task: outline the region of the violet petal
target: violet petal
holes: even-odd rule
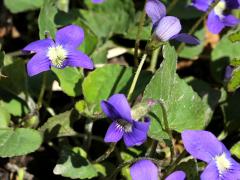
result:
[[[216,34],[220,33],[225,26],[223,22],[221,21],[220,17],[215,14],[214,11],[211,11],[209,15],[208,16],[207,22],[207,26],[210,32],[214,34]]]
[[[21,50],[23,51],[30,52],[32,51],[36,53],[38,52],[45,51],[54,44],[53,40],[51,39],[45,39],[41,40],[38,40],[33,42],[29,44]]]
[[[122,137],[124,133],[123,127],[122,129],[116,122],[112,122],[107,131],[104,139],[105,142],[118,142]]]
[[[227,4],[227,8],[230,9],[238,9],[240,6],[240,1],[238,0],[225,0],[226,4]]]
[[[222,20],[223,24],[226,26],[232,27],[235,26],[240,23],[240,20],[234,16],[232,15],[226,15]]]
[[[27,71],[29,76],[33,76],[40,73],[44,71],[46,71],[50,70],[50,61],[47,57],[45,52],[41,51],[43,52],[40,52],[36,54],[28,61],[27,66]]]
[[[159,22],[156,28],[155,33],[160,40],[163,41],[167,41],[177,34],[181,31],[181,25],[179,19],[175,17],[171,16],[165,16],[167,17],[163,17]]]
[[[193,6],[199,10],[203,11],[207,11],[209,7],[213,1],[214,0],[193,0],[192,2],[192,6]]]
[[[232,159],[229,159],[231,163],[231,167],[228,171],[227,169],[226,172],[222,175],[224,176],[224,180],[238,180],[236,179],[240,177],[240,164],[236,162],[233,158],[229,157]]]
[[[149,160],[139,160],[130,167],[130,172],[132,179],[133,180],[158,180],[158,169],[156,165]]]
[[[214,161],[214,160],[208,164],[207,167],[206,167],[201,175],[201,180],[217,180],[219,179],[219,175],[218,170]]]
[[[167,176],[165,180],[184,180],[186,176],[185,172],[181,171],[176,171],[172,173],[168,176]]]
[[[145,6],[145,10],[147,15],[151,18],[153,24],[157,23],[162,17],[166,16],[166,9],[165,5],[158,0],[148,0]]]
[[[55,41],[56,39],[56,44],[65,45],[63,46],[68,47],[77,48],[81,44],[84,39],[84,33],[83,29],[78,26],[74,25],[71,25],[67,26],[58,30],[56,33]]]
[[[198,159],[202,160],[206,162],[211,162],[212,158],[213,158],[217,155],[221,154],[226,151],[225,150],[223,147],[223,145],[211,132],[200,130],[187,130],[183,131],[181,135],[182,135],[183,144],[184,144],[186,150],[194,157]]]
[[[113,120],[121,119],[121,116],[118,111],[117,112],[114,106],[107,101],[101,101],[101,106],[102,110],[106,115],[107,117]]]
[[[146,141],[147,137],[147,133],[149,128],[150,122],[143,122],[133,121],[132,130],[132,132],[127,132],[123,134],[124,141],[127,147],[133,146],[136,145],[140,145],[144,143]]]
[[[95,4],[100,3],[101,3],[105,0],[92,0],[92,3],[97,3]]]
[[[181,42],[188,43],[186,44],[198,45],[200,42],[198,39],[190,35],[183,33],[179,33],[181,34],[178,34],[172,37],[171,39],[173,39]]]
[[[70,49],[72,50],[68,50],[67,60],[67,64],[66,65],[74,67],[81,67],[87,69],[93,69],[94,67],[92,60],[85,54],[78,50]]]
[[[112,96],[108,99],[108,103],[110,103],[115,109],[119,114],[122,117],[120,118],[126,120],[131,123],[132,123],[133,119],[132,121],[131,113],[131,109],[128,103],[127,99],[124,94],[116,94]]]

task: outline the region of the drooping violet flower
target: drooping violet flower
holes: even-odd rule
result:
[[[92,3],[97,3],[95,4],[101,3],[105,0],[92,0]]]
[[[126,95],[120,94],[115,94],[108,99],[108,101],[102,101],[101,103],[101,107],[103,111],[107,116],[108,117],[113,120],[113,121],[109,127],[105,136],[104,141],[107,142],[118,142],[123,136],[123,139],[127,147],[143,144],[147,138],[147,133],[149,128],[150,122],[148,118],[145,118],[145,122],[139,122],[133,119],[131,115],[131,109],[125,96]]]
[[[209,14],[208,17],[207,22],[207,26],[210,32],[217,34],[221,32],[224,27],[232,27],[240,23],[239,19],[229,13],[233,9],[238,9],[240,6],[240,4],[238,0],[221,0],[214,8]],[[204,12],[208,12],[207,11],[210,6],[214,1],[215,0],[193,0],[192,3],[193,6],[199,10]]]
[[[84,31],[79,27],[75,25],[69,25],[57,31],[55,41],[49,38],[41,40],[36,41],[31,43],[24,48],[23,51],[28,52],[32,52],[36,53],[30,60],[27,64],[27,71],[29,76],[33,76],[40,73],[44,71],[48,71],[52,67],[60,68],[61,69],[67,66],[78,67],[82,67],[88,69],[93,69],[93,63],[89,57],[77,49],[84,39]]]
[[[148,160],[139,160],[130,167],[130,174],[132,178],[132,180],[158,180],[158,168],[152,161]]]
[[[181,171],[176,171],[172,173],[168,176],[167,176],[165,180],[184,180],[186,176],[185,172]]]
[[[164,42],[170,40],[174,39],[178,41],[184,42],[190,44],[195,44],[193,45],[199,44],[199,40],[190,35],[184,33],[180,33],[180,32],[182,28],[180,22],[180,20],[176,17],[170,16],[166,16],[166,7],[158,0],[148,0],[145,7],[145,10],[147,14],[151,19],[153,24],[153,32],[154,34],[159,40]]]
[[[240,164],[239,164],[232,158],[230,153],[222,143],[210,132],[202,130],[186,130],[182,132],[182,138],[184,145],[186,149],[192,156],[196,158],[204,161],[208,163],[207,167],[205,169],[201,175],[201,180],[235,180],[239,179],[240,175]]]

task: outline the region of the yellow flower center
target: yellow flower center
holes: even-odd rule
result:
[[[226,8],[226,2],[225,1],[221,1],[215,6],[214,10],[215,14],[219,16],[221,19],[223,17],[223,13]]]
[[[229,169],[230,169],[231,165],[231,163],[227,158],[225,153],[224,153],[220,155],[215,157],[215,160],[218,170],[220,173],[221,174],[225,171]]]
[[[51,61],[53,66],[58,67],[56,68],[61,68],[63,64],[63,63],[67,57],[67,51],[60,45],[56,46],[53,46],[48,48],[47,57],[48,55],[48,57]]]

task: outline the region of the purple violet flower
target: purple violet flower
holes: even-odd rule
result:
[[[148,160],[139,160],[130,167],[130,174],[132,178],[132,180],[158,180],[158,168],[152,161]]]
[[[238,9],[240,6],[239,1],[237,0],[221,0],[214,8],[209,14],[208,17],[207,22],[207,26],[210,32],[217,34],[221,32],[224,27],[232,27],[240,23],[239,19],[229,13],[233,9]],[[215,0],[193,0],[192,3],[193,6],[199,10],[202,11],[206,12],[210,6],[214,1]]]
[[[78,67],[82,67],[88,69],[93,69],[93,63],[89,57],[77,49],[84,39],[84,31],[79,27],[75,25],[69,25],[57,31],[55,41],[49,38],[41,40],[38,40],[27,45],[22,51],[28,52],[32,52],[36,53],[30,60],[27,64],[27,70],[29,76],[33,76],[40,73],[44,71],[49,71],[52,66],[61,69],[67,66]]]
[[[92,0],[92,3],[97,3],[95,4],[101,3],[105,0]]]
[[[193,44],[195,45],[199,44],[199,40],[192,36],[184,33],[180,33],[180,32],[182,28],[180,22],[180,21],[177,17],[171,16],[166,16],[166,8],[163,3],[162,3],[158,0],[148,0],[145,7],[145,10],[147,14],[151,19],[153,24],[153,31],[157,38],[164,42],[170,40],[174,39],[178,41],[184,42],[189,44]]]
[[[176,171],[172,173],[168,176],[167,176],[165,180],[184,180],[186,176],[185,172],[181,171]]]
[[[237,180],[240,176],[240,164],[238,163],[232,158],[230,153],[222,143],[210,132],[202,130],[186,130],[182,132],[182,139],[185,147],[188,152],[194,157],[203,161],[207,162],[208,164],[207,166],[201,175],[201,180]]]
[[[231,79],[234,68],[232,66],[228,65],[229,66],[226,66],[225,70],[224,79],[226,80],[230,80]]]
[[[102,101],[101,103],[101,107],[103,111],[107,116],[108,117],[113,120],[113,121],[109,127],[105,136],[104,141],[107,142],[118,142],[123,136],[123,139],[127,147],[143,144],[147,138],[147,133],[149,128],[150,122],[149,118],[145,118],[145,122],[140,122],[133,119],[132,118],[131,113],[131,109],[125,96],[126,95],[120,94],[115,94],[108,99],[108,101]]]

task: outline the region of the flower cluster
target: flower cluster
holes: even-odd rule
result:
[[[221,32],[224,27],[231,27],[235,26],[240,23],[239,19],[229,13],[233,9],[238,9],[240,6],[240,4],[238,0],[221,0],[213,9],[210,13],[207,20],[207,26],[210,32],[217,34]],[[192,3],[193,6],[199,10],[206,12],[211,5],[214,1],[215,0],[193,0]]]
[[[156,0],[148,0],[145,7],[145,10],[147,14],[151,19],[153,24],[153,30],[154,34],[159,40],[164,42],[172,39],[190,44],[195,44],[193,45],[199,44],[199,40],[194,37],[184,33],[180,33],[181,29],[182,29],[180,21],[177,17],[171,16],[166,16],[166,7],[160,1]]]

